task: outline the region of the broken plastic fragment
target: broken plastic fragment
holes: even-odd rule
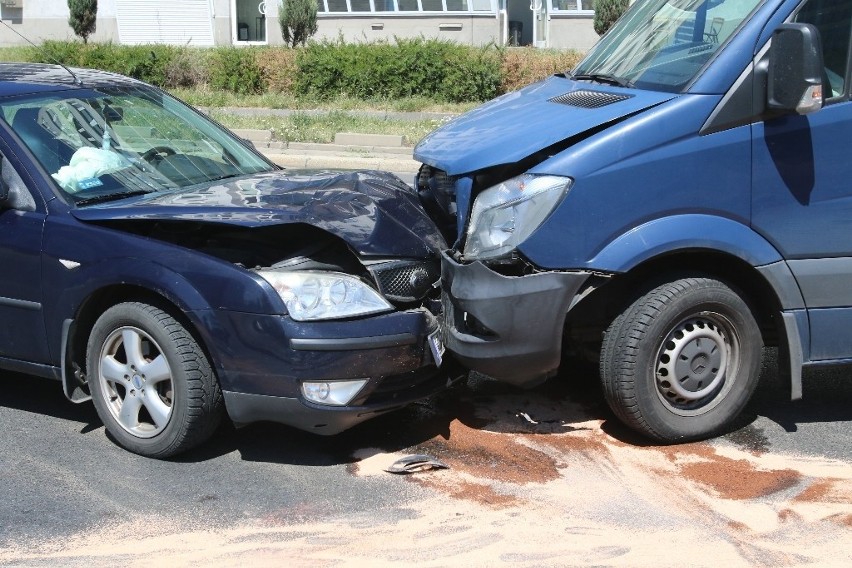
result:
[[[536,421],[531,418],[530,415],[525,412],[521,412],[520,411],[519,416],[523,417],[525,420],[531,424],[536,425],[540,423]]]
[[[431,470],[432,469],[448,469],[449,466],[438,460],[429,456],[420,454],[416,454],[402,457],[385,469],[386,472],[398,474],[408,474]]]

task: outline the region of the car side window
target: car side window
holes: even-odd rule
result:
[[[4,207],[22,211],[36,211],[36,204],[32,194],[17,171],[5,156],[1,156],[0,163],[0,175],[2,175],[2,179],[9,189],[9,198],[6,202]]]
[[[833,0],[808,0],[801,7],[792,21],[799,23],[808,23],[814,25],[820,32],[824,54],[825,76],[824,80],[828,89],[826,93],[826,99],[841,97],[846,91],[846,81],[849,57],[850,35],[852,31],[852,3]]]

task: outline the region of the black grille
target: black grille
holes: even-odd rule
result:
[[[551,102],[584,108],[598,108],[629,99],[633,95],[621,95],[597,91],[585,90],[577,90],[550,99]]]
[[[370,270],[373,274],[382,294],[391,301],[406,302],[417,301],[425,297],[433,285],[440,277],[440,266],[437,260],[430,261],[396,261],[371,266]]]
[[[371,403],[375,403],[379,398],[391,399],[400,394],[404,394],[428,382],[435,376],[435,372],[434,368],[422,368],[406,373],[393,376],[383,377],[377,386],[370,394],[368,399]]]

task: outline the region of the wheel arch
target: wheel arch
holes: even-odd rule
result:
[[[100,315],[110,307],[124,302],[140,302],[152,305],[166,312],[184,326],[204,352],[214,369],[217,368],[216,361],[208,347],[198,322],[191,316],[192,312],[178,300],[137,284],[113,284],[96,290],[83,300],[76,312],[74,319],[66,320],[63,331],[62,376],[63,387],[66,397],[73,402],[79,403],[90,399],[85,382],[86,356],[88,340],[94,325]]]
[[[669,251],[644,260],[623,273],[615,275],[581,301],[569,314],[566,333],[579,335],[587,341],[599,338],[608,325],[630,304],[649,290],[664,282],[686,276],[703,276],[717,279],[726,283],[739,293],[750,307],[759,327],[764,345],[779,347],[779,372],[789,379],[793,396],[800,390],[801,363],[789,356],[798,350],[789,344],[796,336],[787,329],[782,317],[785,308],[804,304],[793,276],[785,262],[781,261],[764,267],[754,266],[742,258],[726,251],[695,248]]]
[[[718,251],[740,260],[753,267],[771,264],[783,260],[782,256],[772,244],[743,223],[724,217],[702,214],[683,214],[654,219],[621,234],[605,245],[587,264],[587,268],[606,272],[627,273],[645,263],[666,255],[690,250]]]
[[[718,279],[728,284],[743,295],[743,298],[751,308],[761,330],[766,345],[777,345],[778,318],[782,309],[782,300],[774,287],[758,269],[739,257],[727,252],[704,249],[685,249],[671,252],[651,258],[636,266],[623,276],[636,285],[641,282],[660,282],[674,275],[700,275]]]

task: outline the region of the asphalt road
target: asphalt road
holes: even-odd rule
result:
[[[546,442],[549,434],[542,422],[528,431],[523,427],[550,413],[580,407],[575,430],[582,430],[590,420],[600,422],[602,433],[615,446],[643,452],[645,443],[615,422],[588,373],[558,378],[528,393],[478,378],[438,398],[374,420],[334,438],[318,437],[273,424],[259,424],[236,430],[225,425],[206,446],[171,462],[140,458],[121,449],[108,438],[91,404],[73,405],[64,399],[59,383],[12,373],[0,373],[0,423],[3,429],[0,450],[0,566],[48,566],[57,563],[54,557],[32,557],[23,552],[45,542],[53,551],[89,532],[110,534],[110,527],[137,526],[126,541],[153,537],[160,522],[164,533],[254,524],[295,526],[344,518],[390,526],[415,518],[411,503],[426,500],[439,489],[388,474],[357,476],[360,460],[379,451],[406,453],[429,452],[440,458],[479,464],[487,477],[505,466],[498,450],[483,459],[481,446],[454,452],[449,445],[462,423],[473,436],[488,431],[490,448],[509,443],[512,436],[525,431]],[[736,429],[708,446],[752,453],[790,455],[852,464],[852,369],[838,368],[806,374],[804,401],[790,402],[775,376],[773,354],[769,352],[758,391]],[[92,557],[62,557],[62,564],[92,566]],[[583,447],[592,466],[605,464]],[[506,455],[505,467],[516,467],[517,455]],[[477,470],[469,470],[465,483],[476,482]],[[840,501],[852,520],[852,501]],[[420,560],[429,561],[429,550],[422,550]],[[570,460],[570,448],[561,459]],[[527,522],[550,522],[539,518]]]

